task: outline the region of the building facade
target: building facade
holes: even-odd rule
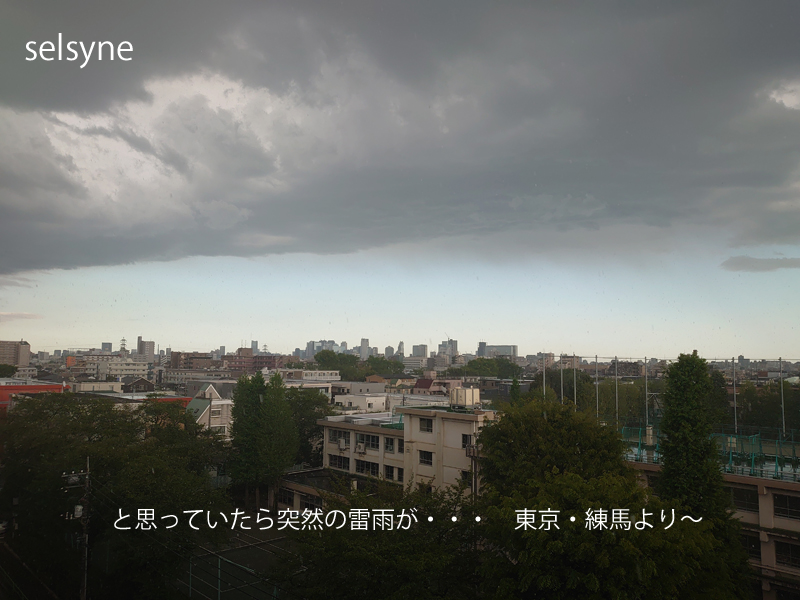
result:
[[[21,367],[27,367],[30,363],[30,345],[25,341],[0,341],[0,364],[6,364]]]
[[[333,416],[317,421],[324,428],[324,466],[339,472],[380,478],[402,484],[410,482],[438,488],[467,481],[471,489],[477,491],[480,485],[475,444],[478,433],[485,423],[495,420],[495,412],[476,409],[458,409],[446,406],[395,407],[394,414],[386,412],[365,415]]]

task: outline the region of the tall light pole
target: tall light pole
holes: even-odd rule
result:
[[[573,385],[574,405],[577,412],[577,387],[576,380],[577,382],[576,375],[576,358],[574,353],[573,356]]]
[[[733,387],[734,409],[734,416],[735,434],[739,435],[738,434],[738,412],[737,401],[736,378],[736,372],[735,367],[736,365],[735,360],[732,356],[733,372]]]
[[[595,377],[596,399],[596,417],[599,421],[599,388],[598,365],[598,357],[596,354],[595,359]]]
[[[546,353],[542,352],[543,376],[543,401],[546,400]]]
[[[614,357],[615,369],[615,394],[616,416],[616,423],[618,429],[619,427],[619,408],[618,385],[618,360],[617,356]]]
[[[645,402],[646,424],[646,428],[649,424],[648,389],[648,367],[647,358],[645,355],[644,364],[645,388]]]
[[[779,357],[779,379],[781,395],[781,401],[782,423],[782,428],[783,434],[785,437],[786,431],[785,414],[784,397],[784,393],[782,365],[782,357]]]

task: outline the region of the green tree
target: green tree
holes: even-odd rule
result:
[[[224,459],[225,448],[218,436],[197,425],[179,403],[144,402],[140,407],[116,407],[110,400],[62,394],[53,394],[19,401],[1,428],[6,450],[1,474],[5,483],[0,494],[0,519],[14,519],[16,527],[7,540],[40,578],[63,597],[74,597],[79,587],[80,558],[76,542],[81,531],[79,521],[62,518],[82,501],[83,487],[62,490],[67,482],[61,473],[83,470],[89,456],[92,488],[88,502],[90,553],[94,562],[90,570],[89,595],[95,597],[134,598],[163,598],[164,588],[199,543],[224,540],[223,530],[192,530],[185,519],[169,531],[163,527],[150,531],[120,531],[112,527],[121,514],[131,515],[122,526],[136,526],[138,508],[153,508],[159,526],[161,516],[193,509],[224,511],[230,510],[223,491],[213,488],[208,471]]]
[[[314,358],[316,362],[321,370],[334,370],[339,369],[339,362],[338,355],[334,352],[330,350],[323,350],[315,354]]]
[[[17,371],[17,367],[13,365],[5,364],[0,364],[0,377],[12,377]]]
[[[733,422],[726,382],[723,373],[718,370],[712,370],[710,373],[711,389],[708,400],[708,419],[710,424],[728,424]]]
[[[280,480],[287,468],[293,465],[298,452],[299,443],[297,427],[293,419],[291,406],[286,398],[286,391],[280,376],[276,372],[267,383],[259,372],[250,378],[242,375],[234,390],[233,397],[231,442],[232,450],[230,471],[232,479],[237,483],[245,485],[245,503],[249,503],[249,487],[254,486],[256,493],[256,507],[260,509],[260,491],[262,485],[274,485]]]
[[[750,571],[746,554],[740,540],[739,523],[732,516],[732,501],[723,484],[718,446],[712,437],[709,417],[712,413],[714,389],[706,361],[695,354],[683,354],[668,369],[664,399],[664,413],[661,425],[662,443],[662,467],[656,490],[661,498],[679,503],[688,514],[701,518],[711,526],[715,539],[715,551],[705,557],[704,570],[693,583],[689,597],[706,598],[750,598]]]
[[[428,492],[421,489],[402,488],[394,483],[372,485],[368,491],[354,491],[341,487],[338,494],[326,494],[327,511],[339,510],[346,514],[353,509],[386,509],[393,512],[396,526],[398,515],[403,511],[414,516],[415,523],[408,529],[375,530],[370,522],[369,530],[352,531],[349,527],[293,532],[295,555],[288,555],[281,571],[281,583],[302,598],[326,600],[343,595],[341,590],[347,590],[347,595],[354,598],[377,598],[395,600],[417,598],[421,600],[474,598],[481,583],[477,570],[480,558],[474,514],[463,487]],[[458,515],[457,523],[452,521],[452,515]]]
[[[323,428],[317,424],[317,420],[333,413],[327,397],[316,389],[289,388],[286,393],[286,397],[292,412],[293,419],[298,431],[298,452],[295,460],[296,464],[306,463],[312,466],[322,466]]]
[[[402,362],[394,360],[389,360],[383,357],[369,357],[367,361],[367,368],[370,372],[367,376],[371,374],[384,375],[398,375],[404,373],[404,366]]]
[[[521,399],[520,385],[518,379],[514,376],[512,384],[509,391],[509,403],[512,405],[517,405],[520,403]]]
[[[631,521],[640,521],[643,509],[655,516],[676,506],[649,495],[638,483],[623,458],[623,443],[613,428],[603,427],[588,416],[555,402],[532,402],[519,407],[511,407],[501,418],[483,429],[480,435],[483,496],[478,508],[487,520],[482,530],[483,562],[481,568],[490,598],[619,598],[680,598],[697,573],[700,558],[714,546],[707,527],[679,522],[673,527],[622,531],[586,528],[587,510],[627,509]],[[519,529],[515,516],[520,509],[559,511],[559,530]]]
[[[506,358],[498,358],[494,359],[497,365],[497,377],[504,379],[511,379],[521,377],[523,370],[523,368],[510,360]]]

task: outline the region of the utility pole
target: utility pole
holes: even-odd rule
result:
[[[543,356],[542,360],[543,366],[543,401],[546,400],[546,353],[542,352]]]
[[[615,371],[615,393],[616,415],[616,425],[619,429],[619,407],[618,384],[618,360],[617,356],[614,357]]]
[[[786,431],[785,415],[784,396],[783,376],[782,363],[782,357],[779,357],[779,370],[780,368],[779,380],[781,391],[781,402],[782,424],[782,432],[785,437]]]
[[[563,361],[564,355],[562,354],[561,353],[559,361],[560,365],[561,393],[561,403],[563,406],[564,402],[564,391],[563,384],[564,386],[563,375]]]
[[[599,421],[599,390],[598,367],[598,357],[596,354],[595,359],[595,378],[596,400],[596,417]]]
[[[577,367],[575,354],[573,354],[573,359],[572,363],[573,369],[573,386],[574,404],[577,412],[577,398],[576,369]]]
[[[737,402],[736,379],[735,358],[732,357],[733,373],[733,388],[734,410],[734,418],[735,434],[739,435],[738,434],[738,427]]]
[[[86,471],[68,473],[64,472],[61,477],[66,479],[67,486],[63,488],[65,491],[74,488],[83,487],[84,491],[79,505],[75,506],[75,510],[72,516],[67,518],[80,518],[83,532],[82,540],[81,559],[81,577],[80,600],[87,600],[88,566],[88,552],[89,536],[88,532],[90,519],[90,495],[91,491],[90,470],[90,463],[88,455],[86,461]],[[79,484],[80,477],[84,477],[83,486]]]
[[[648,367],[647,358],[645,355],[644,364],[645,390],[645,410],[646,422],[645,421],[646,428],[649,424],[649,416],[648,405],[649,401],[648,394]]]

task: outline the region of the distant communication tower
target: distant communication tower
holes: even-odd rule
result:
[[[120,342],[120,351],[123,352],[126,350],[126,339],[123,337]]]
[[[263,344],[262,351],[263,354],[267,354],[268,352],[268,346],[265,344]]]

